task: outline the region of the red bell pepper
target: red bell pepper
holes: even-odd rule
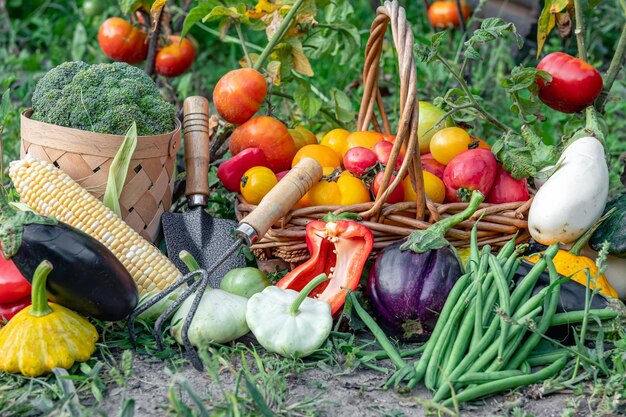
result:
[[[30,295],[14,302],[4,303],[0,304],[0,327],[6,322],[10,320],[19,312],[23,309],[31,305],[31,299]]]
[[[6,260],[0,256],[0,323],[10,320],[13,316],[23,308],[30,305],[31,285],[21,274],[12,261]]]
[[[371,231],[365,226],[350,220],[326,221],[310,221],[306,227],[306,241],[311,257],[308,261],[300,265],[289,273],[276,284],[280,288],[300,291],[313,279],[321,273],[326,273],[330,279],[317,286],[308,296],[327,301],[330,305],[333,314],[337,312],[344,304],[348,289],[355,290],[359,283],[364,265],[372,250],[374,238]]]
[[[234,192],[239,192],[241,180],[245,172],[249,169],[256,166],[267,166],[268,164],[267,159],[263,151],[259,148],[247,148],[239,153],[235,156],[227,160],[220,165],[217,172],[217,176],[224,185],[227,190]]]

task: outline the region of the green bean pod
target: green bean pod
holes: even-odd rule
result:
[[[497,255],[498,262],[502,262],[509,258],[511,254],[515,253],[516,245],[515,243],[518,233],[516,232],[512,239],[509,240],[500,250]]]
[[[507,316],[510,316],[510,294],[502,268],[494,256],[489,256],[489,265],[494,274],[495,282],[498,290],[500,307]],[[501,323],[500,342],[498,353],[498,359],[501,364],[502,359],[506,345],[508,334],[509,324],[505,316],[501,316],[500,319]]]
[[[536,284],[537,281],[541,274],[546,268],[547,264],[546,259],[553,259],[559,249],[557,244],[553,244],[547,248],[542,257],[532,268],[529,272],[517,285],[511,296],[511,307],[514,311],[527,294],[531,293]]]
[[[525,362],[531,367],[548,365],[553,363],[561,357],[569,354],[569,350],[561,348],[550,352],[544,352],[528,356]]]
[[[524,374],[521,370],[507,370],[505,371],[483,372],[477,372],[467,373],[459,378],[456,382],[466,385],[473,384],[483,384],[488,382],[497,381],[502,379],[516,376]]]

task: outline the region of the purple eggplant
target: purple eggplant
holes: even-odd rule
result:
[[[422,341],[428,339],[435,325],[439,314],[450,291],[463,272],[461,263],[454,250],[444,236],[447,230],[470,217],[478,208],[484,197],[480,192],[474,191],[468,207],[464,211],[446,218],[434,224],[427,229],[414,231],[407,240],[391,245],[379,253],[369,275],[367,283],[367,295],[375,317],[383,329],[389,334],[406,341]]]
[[[462,274],[462,269],[457,256],[449,247],[428,251],[418,254],[410,250],[401,250],[402,241],[388,247],[378,254],[375,263],[371,269],[367,283],[367,295],[380,325],[388,334],[409,341],[425,341],[432,331],[449,292]]]

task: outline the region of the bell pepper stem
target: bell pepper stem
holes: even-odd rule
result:
[[[322,273],[309,282],[300,292],[297,297],[291,305],[289,311],[290,315],[296,316],[299,312],[300,306],[306,297],[310,294],[312,290],[324,281],[328,280],[328,276],[326,274]]]
[[[606,213],[589,229],[576,241],[570,249],[569,252],[575,256],[579,256],[581,251],[583,247],[587,244],[591,237],[604,221],[610,217],[616,210],[616,206]]]
[[[53,312],[47,301],[46,282],[49,274],[53,268],[52,264],[48,261],[44,259],[38,266],[35,271],[32,282],[32,306],[29,312],[30,315],[36,317],[43,317]]]

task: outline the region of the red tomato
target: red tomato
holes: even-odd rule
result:
[[[459,27],[460,23],[457,6],[455,1],[434,1],[428,9],[428,17],[431,25],[437,28]],[[461,9],[464,20],[468,19],[471,13],[471,8],[463,2],[461,2]]]
[[[193,64],[195,57],[195,50],[191,42],[186,38],[180,41],[180,36],[169,36],[170,44],[164,47],[157,52],[155,63],[155,68],[158,74],[168,77],[176,77],[187,71]]]
[[[31,295],[31,285],[22,275],[12,261],[3,259],[0,255],[0,304],[12,303]]]
[[[391,193],[385,203],[393,204],[404,200],[404,194],[403,185],[401,184]],[[383,180],[384,172],[381,171],[376,175],[372,184],[372,191],[375,197],[377,196],[380,189],[380,186]],[[396,175],[392,175],[389,185],[394,181]]]
[[[230,152],[235,155],[247,148],[255,147],[261,149],[267,159],[267,165],[273,172],[278,172],[290,169],[292,160],[296,154],[295,145],[290,135],[286,126],[281,122],[269,116],[259,116],[251,119],[234,130],[230,138],[229,147]]]
[[[499,165],[497,169],[496,177],[491,189],[486,197],[485,202],[489,203],[498,204],[512,202],[526,201],[530,198],[527,185],[527,181],[525,178],[518,180],[515,179]]]
[[[445,171],[445,166],[434,159],[431,154],[423,154],[421,158],[422,169],[431,173],[437,176],[438,178],[443,179],[444,169]]]
[[[491,151],[483,149],[473,149],[462,153],[453,158],[445,168],[443,180],[446,187],[446,201],[453,202],[468,201],[472,190],[479,190],[486,196],[492,188],[496,176],[497,168],[497,163],[495,158]]]
[[[537,81],[539,86],[539,97],[543,103],[556,110],[566,113],[574,113],[582,110],[593,102],[599,95],[603,86],[603,81],[601,75],[594,67],[579,59],[561,52],[555,52],[544,57],[537,65],[537,69],[545,71],[551,74],[552,80],[547,82],[539,78]]]
[[[247,148],[239,153],[235,156],[227,160],[220,165],[217,172],[217,176],[227,189],[232,192],[238,192],[240,189],[240,185],[241,179],[246,171],[251,168],[257,166],[267,166],[268,162],[262,150],[258,148]]]
[[[384,165],[387,165],[391,154],[391,151],[393,147],[393,143],[385,140],[377,142],[372,149],[377,156],[379,162]],[[396,160],[395,169],[399,169],[402,164],[404,157],[401,151]]]
[[[137,64],[141,62],[146,58],[148,50],[147,35],[142,29],[133,26],[130,22],[118,17],[113,17],[104,21],[99,29],[98,36],[98,42],[104,54],[115,61],[125,62],[131,64]]]
[[[276,177],[279,182],[284,176],[286,176],[289,172],[289,170],[285,170],[278,173],[276,173]]]
[[[260,109],[267,94],[267,84],[263,75],[254,69],[243,68],[227,72],[218,82],[215,87],[213,94],[213,99],[216,109],[225,121],[235,124],[241,124],[247,121]]]
[[[364,175],[368,169],[376,165],[378,159],[376,154],[372,150],[362,147],[355,147],[348,150],[343,157],[343,164],[346,169],[356,175]]]

